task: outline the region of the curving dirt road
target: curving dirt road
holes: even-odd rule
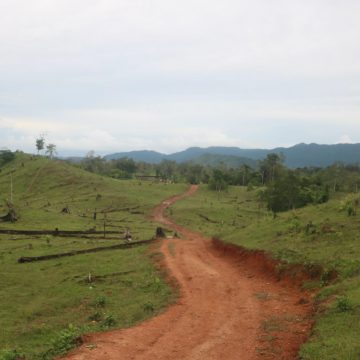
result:
[[[162,314],[133,328],[88,336],[86,343],[66,358],[71,360],[112,359],[116,360],[135,359],[149,360],[174,359],[219,359],[224,360],[235,359],[239,360],[262,359],[295,359],[300,345],[306,340],[311,328],[311,305],[307,295],[301,292],[296,288],[275,280],[271,274],[266,274],[256,266],[252,267],[223,254],[213,248],[209,239],[173,223],[164,216],[164,210],[173,203],[183,197],[191,195],[198,189],[193,185],[188,192],[165,201],[154,210],[154,219],[182,234],[182,239],[168,239],[163,241],[161,249],[165,256],[165,263],[171,275],[176,278],[181,290],[181,296],[177,304],[172,306]],[[96,344],[96,349],[90,350],[89,344]]]

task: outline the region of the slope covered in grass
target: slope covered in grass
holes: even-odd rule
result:
[[[82,171],[63,162],[17,153],[16,159],[1,169],[0,180],[1,215],[7,212],[4,199],[10,199],[10,172],[13,179],[13,201],[20,220],[14,223],[0,222],[0,229],[65,230],[85,230],[92,229],[103,230],[105,216],[106,229],[118,232],[104,237],[100,234],[83,237],[60,237],[49,235],[30,236],[26,235],[0,235],[0,270],[1,276],[0,301],[0,359],[16,357],[14,353],[24,354],[27,359],[49,359],[73,346],[79,333],[104,330],[114,327],[127,327],[154,315],[172,301],[173,294],[154,264],[161,255],[147,246],[124,250],[107,251],[21,265],[16,261],[22,256],[35,256],[96,247],[100,247],[122,243],[124,230],[129,227],[135,241],[149,239],[154,235],[156,225],[146,218],[151,209],[165,198],[183,191],[186,185],[170,185],[133,181],[120,181],[102,177]],[[70,208],[70,213],[60,212],[65,207]],[[97,215],[94,221],[95,208]]]
[[[100,229],[103,225],[103,212],[107,213],[107,219],[111,221],[114,215],[122,220],[122,225],[126,224],[128,215],[139,215],[135,218],[144,220],[144,215],[148,214],[150,209],[161,200],[185,189],[185,185],[154,184],[150,182],[128,181],[121,181],[92,174],[61,161],[51,160],[41,157],[33,157],[23,154],[19,154],[15,161],[5,166],[0,173],[0,199],[10,199],[10,173],[12,173],[13,183],[13,201],[22,221],[13,224],[7,223],[6,228],[27,229],[51,229],[84,230],[96,226]],[[61,214],[61,210],[65,207],[69,207],[70,215]],[[97,222],[93,222],[93,215],[96,209],[97,213]],[[5,211],[4,202],[1,202],[0,213]],[[128,222],[134,221],[134,216]]]
[[[211,236],[219,237],[224,240],[251,249],[267,250],[273,257],[292,263],[301,263],[307,265],[320,264],[326,269],[320,281],[304,283],[305,288],[319,288],[317,299],[319,307],[314,333],[308,343],[303,346],[301,353],[302,359],[360,359],[359,337],[360,329],[360,250],[359,242],[360,224],[358,216],[348,216],[347,203],[358,204],[359,200],[357,195],[335,194],[328,203],[282,213],[275,218],[263,208],[257,200],[256,191],[249,191],[240,187],[231,187],[228,192],[216,193],[204,187],[193,197],[188,198],[176,204],[169,210],[172,217],[178,222]],[[327,276],[334,270],[340,274],[335,282],[329,283]]]

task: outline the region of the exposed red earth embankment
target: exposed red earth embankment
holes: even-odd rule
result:
[[[168,272],[178,282],[180,289],[180,296],[178,303],[168,308],[164,313],[133,328],[86,336],[84,345],[66,357],[75,360],[102,359],[141,359],[145,360],[178,359],[219,359],[223,360],[278,359],[296,359],[299,348],[311,332],[313,307],[310,294],[302,292],[298,286],[287,279],[280,280],[275,277],[271,260],[264,266],[264,259],[255,252],[252,257],[250,251],[245,257],[243,249],[239,254],[234,247],[210,240],[173,222],[164,216],[164,210],[174,202],[185,196],[191,196],[198,188],[193,185],[187,193],[168,199],[154,209],[153,216],[155,220],[182,234],[181,239],[167,239],[162,242],[161,249]]]

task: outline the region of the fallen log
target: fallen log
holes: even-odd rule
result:
[[[155,239],[147,240],[130,243],[124,244],[120,244],[104,247],[100,247],[88,249],[80,250],[75,250],[70,252],[39,256],[31,257],[22,257],[18,259],[18,263],[25,263],[41,261],[55,259],[63,257],[73,256],[78,255],[98,252],[103,251],[121,249],[127,249],[131,248],[145,245],[155,241]]]
[[[51,230],[22,230],[4,229],[0,229],[0,234],[21,235],[52,235],[56,236],[69,235],[80,235],[99,234],[103,234],[103,231],[89,230],[82,231],[74,230],[57,230],[59,229]],[[119,231],[106,231],[106,234],[119,234]]]
[[[206,216],[202,214],[198,214],[198,216],[211,223],[216,223],[214,224],[218,223],[217,221],[213,220]]]

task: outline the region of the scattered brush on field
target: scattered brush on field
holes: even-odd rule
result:
[[[2,275],[0,293],[0,359],[10,359],[25,356],[27,360],[38,359],[51,359],[78,344],[80,333],[100,331],[115,327],[128,327],[157,313],[173,300],[174,293],[154,266],[148,246],[132,248],[125,251],[104,251],[52,259],[40,262],[17,264],[19,257],[39,257],[58,253],[81,252],[87,249],[124,244],[124,233],[127,228],[131,229],[133,243],[143,239],[149,239],[154,236],[156,225],[146,218],[152,208],[163,200],[187,189],[186,185],[145,183],[140,186],[138,181],[121,181],[92,174],[60,161],[18,154],[16,158],[4,166],[0,174],[0,195],[9,199],[10,172],[13,176],[13,202],[20,218],[15,222],[0,222],[0,230],[13,230],[12,234],[0,233],[0,271]],[[0,199],[0,214],[6,214],[5,202]],[[65,214],[60,211],[65,208],[71,210]],[[153,311],[146,306],[151,302]]]

